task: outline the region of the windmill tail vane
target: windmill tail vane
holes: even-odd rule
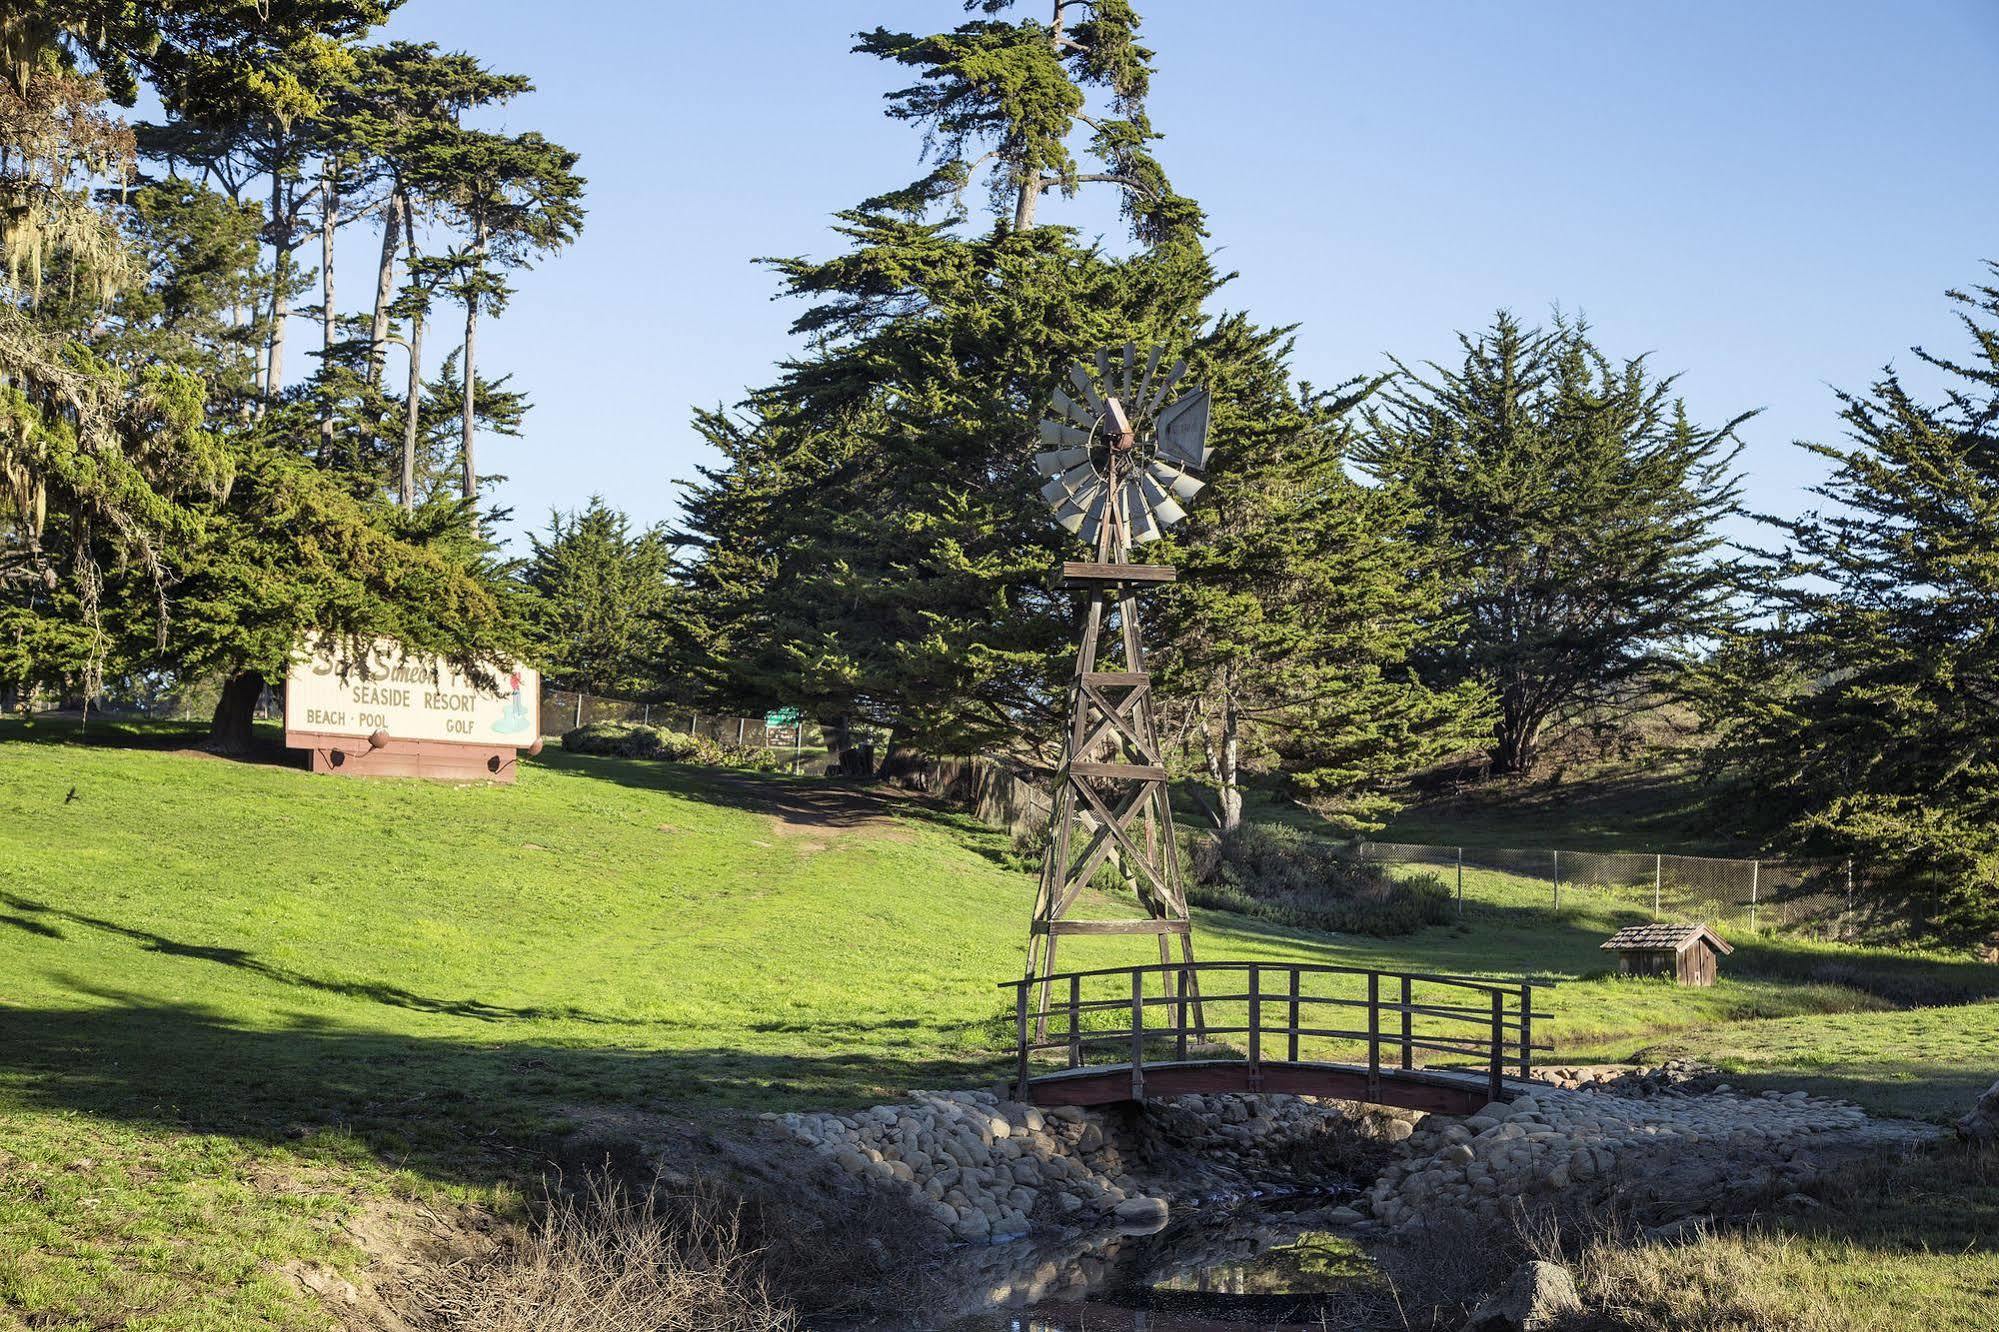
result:
[[[1071,935],[1151,935],[1157,939],[1160,987],[1182,1027],[1180,1006],[1191,1004],[1196,1031],[1204,1031],[1197,973],[1182,969],[1175,990],[1169,940],[1177,935],[1182,967],[1194,964],[1190,920],[1178,862],[1167,776],[1141,634],[1138,594],[1174,579],[1170,566],[1129,563],[1132,547],[1151,543],[1186,517],[1186,503],[1200,491],[1208,458],[1209,394],[1184,385],[1184,359],[1162,371],[1160,347],[1143,357],[1128,343],[1119,356],[1099,351],[1092,366],[1074,364],[1050,398],[1034,462],[1057,524],[1092,548],[1095,562],[1065,562],[1063,585],[1088,592],[1089,601],[1070,693],[1069,723],[1052,799],[1050,840],[1042,870],[1028,942],[1027,976],[1038,980],[1037,1040],[1045,1036],[1050,983],[1059,939]],[[1146,911],[1144,919],[1076,921],[1068,914],[1099,868],[1114,861]]]

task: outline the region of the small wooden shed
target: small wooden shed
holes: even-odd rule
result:
[[[1678,985],[1704,987],[1714,983],[1719,955],[1733,952],[1729,945],[1704,924],[1643,924],[1622,928],[1599,947],[1617,954],[1622,975],[1671,975]]]

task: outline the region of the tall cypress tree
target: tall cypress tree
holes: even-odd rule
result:
[[[1378,387],[1378,381],[1351,381],[1325,393],[1292,383],[1289,330],[1261,328],[1234,314],[1223,318],[1197,345],[1189,374],[1214,397],[1209,485],[1159,552],[1179,569],[1180,581],[1156,595],[1159,614],[1147,623],[1165,645],[1156,659],[1167,730],[1193,750],[1219,800],[1218,821],[1230,830],[1243,819],[1243,783],[1254,770],[1282,772],[1296,795],[1328,803],[1353,826],[1371,828],[1393,804],[1387,789],[1395,778],[1476,745],[1491,722],[1482,686],[1468,681],[1433,690],[1414,677],[1413,657],[1444,642],[1456,628],[1442,609],[1443,583],[1433,557],[1401,535],[1413,518],[1406,488],[1360,485],[1349,473],[1355,407]]]
[[[1429,365],[1425,374],[1402,367],[1397,383],[1367,410],[1368,428],[1358,456],[1374,477],[1407,488],[1415,503],[1410,534],[1440,558],[1450,584],[1446,607],[1459,626],[1445,650],[1428,655],[1425,674],[1440,685],[1474,680],[1491,690],[1498,708],[1488,753],[1495,772],[1530,772],[1550,728],[1591,708],[1628,709],[1671,682],[1690,650],[1731,624],[1732,573],[1716,524],[1735,509],[1735,431],[1752,412],[1714,428],[1694,424],[1674,392],[1676,376],[1654,377],[1643,357],[1614,362],[1597,347],[1584,325],[1558,322],[1548,330],[1529,330],[1503,311],[1486,333],[1459,337],[1464,356],[1455,370]]]
[[[856,48],[918,71],[918,82],[890,96],[890,114],[925,128],[934,169],[918,181],[839,214],[843,255],[776,262],[787,293],[812,303],[794,326],[811,350],[738,412],[702,412],[695,422],[727,461],[705,472],[688,499],[690,531],[706,549],[691,578],[704,621],[733,664],[726,687],[738,705],[801,702],[825,720],[864,719],[893,727],[899,739],[957,750],[1016,738],[1022,716],[1052,716],[1069,633],[1067,598],[1052,598],[1046,571],[1066,548],[1035,491],[1032,430],[1049,390],[1069,360],[1130,338],[1187,346],[1214,280],[1200,249],[1200,212],[1171,190],[1148,149],[1155,137],[1142,110],[1151,67],[1130,6],[1111,0],[1074,23],[1075,0],[1055,5],[1053,23],[1001,19],[1007,0],[986,0],[980,18],[933,37],[870,31]],[[1141,252],[1120,261],[1040,218],[1043,196],[1090,185],[1119,191]],[[973,233],[964,194],[989,165],[990,229]],[[1082,170],[1067,140],[1086,127],[1095,170]]]
[[[1950,933],[1999,943],[1999,284],[1950,293],[1972,343],[1971,356],[1958,360],[1915,348],[1920,363],[1945,377],[1942,398],[1926,402],[1890,366],[1865,394],[1839,392],[1846,442],[1803,445],[1834,468],[1813,492],[1827,503],[1793,519],[1766,518],[1786,546],[1759,561],[1764,629],[1732,639],[1711,665],[1706,711],[1723,738],[1713,754],[1719,770],[1735,779],[1716,804],[1731,822],[1807,856],[1852,859],[1879,905],[1895,918],[1928,922]]]

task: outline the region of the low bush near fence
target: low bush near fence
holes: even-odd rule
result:
[[[593,722],[566,732],[561,739],[564,751],[584,754],[737,767],[763,771],[779,771],[787,766],[783,753],[759,747],[721,744],[709,738],[631,722]]]
[[[1356,860],[1335,847],[1277,825],[1243,824],[1206,848],[1198,858],[1188,898],[1198,905],[1244,913],[1295,927],[1383,936],[1407,934],[1427,925],[1444,923],[1453,918],[1452,896],[1442,881],[1431,874],[1395,880],[1382,865]]]

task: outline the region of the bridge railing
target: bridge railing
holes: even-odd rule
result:
[[[1384,1067],[1411,1072],[1423,1067],[1484,1071],[1494,1100],[1509,1069],[1528,1078],[1535,1052],[1552,1048],[1533,1040],[1533,1023],[1550,1015],[1533,1011],[1533,991],[1553,982],[1529,980],[1509,981],[1307,963],[1225,961],[1163,964],[1059,973],[1002,983],[1015,991],[1016,1089],[1025,1099],[1037,1057],[1058,1051],[1069,1070],[1102,1064],[1130,1065],[1133,1099],[1142,1098],[1146,1065],[1234,1058],[1247,1065],[1248,1085],[1255,1090],[1266,1062],[1366,1063],[1370,1088],[1379,1083]]]

